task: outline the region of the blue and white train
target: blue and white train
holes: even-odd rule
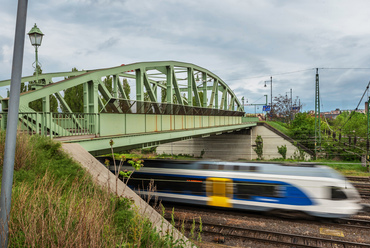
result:
[[[352,184],[347,181],[345,177],[328,167],[316,165],[302,166],[290,166],[277,164],[201,161],[189,162],[185,161],[151,160],[146,160],[143,167],[134,173],[129,181],[128,185],[139,194],[144,196],[150,194],[164,201],[172,201],[180,203],[194,204],[259,211],[270,211],[277,212],[283,215],[289,215],[295,213],[303,213],[313,216],[331,218],[343,218],[356,214],[362,207],[360,203],[361,199],[359,194]],[[155,190],[147,190],[151,183],[155,186]]]

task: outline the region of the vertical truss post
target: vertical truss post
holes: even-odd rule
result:
[[[99,113],[98,112],[98,85],[99,85],[98,81],[89,81],[85,83],[84,84],[83,88],[84,92],[84,114],[85,112],[84,120],[85,124],[83,125],[89,129],[87,130],[81,130],[84,132],[95,132],[96,122],[94,118],[92,118],[93,114]]]
[[[144,101],[144,71],[141,69],[137,69],[135,70],[136,80],[136,101],[137,113],[142,113],[144,112],[143,108],[143,104],[142,101]]]
[[[203,90],[203,98],[202,107],[206,108],[207,106],[207,74],[203,72],[202,74]]]
[[[50,112],[50,97],[48,96],[44,97],[42,99],[42,106],[43,112]]]
[[[321,147],[321,131],[320,112],[320,103],[319,84],[319,79],[318,68],[316,68],[316,74],[315,93],[315,157],[317,160],[317,155],[318,151]]]
[[[188,95],[188,105],[191,106],[193,105],[192,100],[192,96],[193,88],[192,90],[193,80],[193,69],[189,67],[187,69],[187,74],[188,84],[187,88],[188,92],[187,91]]]
[[[119,77],[117,75],[113,75],[113,96],[114,98],[118,98],[118,89]]]
[[[144,101],[144,90],[143,92],[144,84],[144,78],[142,69],[137,69],[135,70],[136,78],[136,100],[139,101]]]
[[[173,67],[171,66],[167,66],[166,75],[166,101],[167,105],[166,110],[166,114],[173,114],[173,75]]]
[[[173,68],[171,66],[167,66],[166,84],[166,100],[167,104],[173,104],[173,86],[172,88],[173,82],[173,78],[172,76],[173,72]]]

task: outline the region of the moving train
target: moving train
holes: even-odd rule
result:
[[[289,216],[298,213],[302,213],[317,217],[334,218],[344,218],[355,214],[363,208],[360,203],[361,199],[359,194],[353,185],[348,182],[345,177],[328,167],[317,165],[300,165],[296,166],[266,163],[253,163],[205,161],[145,160],[144,165],[140,170],[134,172],[128,183],[129,187],[142,196],[150,195],[158,198],[163,201],[171,201],[179,203],[206,205],[216,207],[231,208],[247,210],[273,212],[285,216]],[[122,169],[133,169],[128,166]],[[151,185],[156,188],[149,189]]]

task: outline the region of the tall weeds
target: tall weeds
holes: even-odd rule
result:
[[[31,163],[35,163],[36,156],[28,135],[23,133],[18,133],[17,136],[16,147],[14,164],[14,168],[15,170],[19,170],[23,168],[27,168]],[[2,130],[0,130],[0,164],[2,168],[2,164],[3,165],[5,145],[6,132]]]
[[[140,216],[130,200],[116,195],[94,184],[94,179],[69,157],[60,151],[60,144],[48,138],[35,135],[31,137],[19,133],[17,140],[17,145],[12,202],[12,208],[10,212],[9,231],[9,247],[90,247],[177,247],[174,244],[162,239],[148,220]],[[0,162],[3,163],[3,152],[5,140],[5,132],[0,132]]]
[[[114,202],[110,200],[110,195],[106,192],[90,187],[85,187],[78,183],[73,184],[71,188],[65,193],[63,183],[55,183],[55,178],[47,172],[43,178],[32,186],[27,183],[23,183],[15,188],[13,195],[13,203],[11,213],[9,233],[10,247],[79,247],[111,247],[119,241],[115,234],[114,221]]]

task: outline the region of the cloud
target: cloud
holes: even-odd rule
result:
[[[269,0],[252,1],[238,0],[225,1],[211,0],[197,1],[159,0],[155,1],[133,0],[120,1],[106,0],[52,0],[45,2],[29,2],[27,22],[27,31],[36,23],[45,35],[43,43],[39,50],[39,58],[45,72],[69,71],[74,67],[81,69],[103,68],[142,61],[176,60],[196,64],[209,70],[222,78],[235,92],[238,96],[256,100],[270,93],[269,88],[263,87],[264,81],[273,76],[273,95],[285,95],[292,87],[294,96],[299,96],[309,109],[314,109],[315,81],[315,68],[357,68],[368,67],[370,60],[370,32],[365,24],[370,22],[368,12],[370,2],[363,0],[353,2],[332,0],[320,1],[291,1]],[[370,70],[338,70],[320,69],[320,82],[322,98],[326,108],[354,108],[364,90],[369,79]],[[5,1],[0,11],[0,80],[8,79],[10,75],[16,12],[16,1]],[[23,74],[28,75],[33,73],[34,49],[26,39]],[[297,71],[291,74],[283,73]]]

